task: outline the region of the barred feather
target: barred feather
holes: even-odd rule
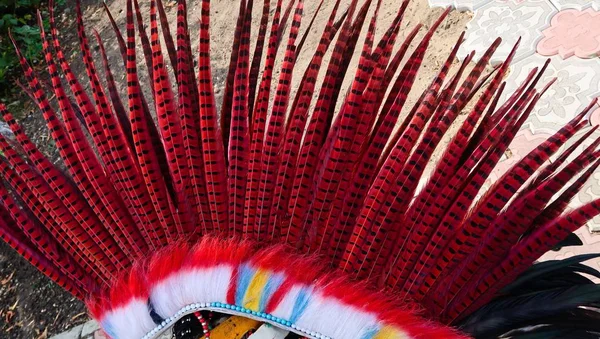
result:
[[[240,0],[221,111],[217,114],[210,54],[210,0],[201,0],[198,53],[193,52],[185,0],[177,0],[176,31],[171,31],[162,0],[150,0],[148,34],[138,0],[127,0],[125,36],[104,4],[125,67],[127,103],[122,96],[101,37],[94,31],[102,67],[97,70],[78,1],[76,5],[77,32],[90,89],[88,93],[67,62],[60,43],[51,1],[49,35],[41,28],[44,58],[58,109],[55,113],[36,74],[16,48],[28,85],[23,88],[40,110],[64,166],[64,172],[38,149],[2,103],[0,112],[14,133],[16,143],[0,136],[2,183],[0,187],[0,237],[54,281],[78,297],[96,296],[90,305],[95,315],[124,305],[133,297],[146,307],[150,288],[183,267],[185,260],[203,260],[204,268],[220,262],[233,265],[230,282],[245,282],[247,270],[274,265],[293,278],[266,283],[273,297],[264,307],[273,313],[299,280],[305,286],[323,284],[324,299],[331,297],[388,319],[403,319],[411,337],[422,332],[435,337],[463,337],[443,327],[416,321],[412,313],[402,309],[380,313],[379,307],[392,305],[386,300],[369,300],[336,279],[322,278],[325,270],[340,270],[363,285],[407,300],[431,319],[453,326],[467,318],[464,329],[479,333],[476,325],[496,313],[481,306],[502,305],[503,289],[532,267],[533,261],[558,245],[572,232],[600,213],[600,201],[593,201],[569,212],[566,207],[600,165],[597,138],[571,161],[572,154],[598,129],[594,127],[575,137],[588,124],[584,119],[594,102],[485,189],[486,181],[534,107],[555,80],[536,88],[549,62],[531,72],[515,91],[509,94],[503,81],[518,46],[514,47],[505,62],[486,73],[485,68],[501,41],[497,39],[473,66],[474,53],[453,65],[465,34],[460,36],[426,89],[414,86],[434,34],[451,10],[444,11],[417,42],[421,25],[404,31],[409,0],[401,2],[388,27],[377,27],[383,1],[306,2],[302,0],[263,1],[255,42],[252,38],[253,0]],[[299,69],[297,59],[325,7],[331,8],[306,69]],[[288,251],[315,259],[297,259],[300,267],[289,273]],[[261,246],[281,244],[250,257],[248,240]],[[568,281],[588,282],[577,274],[591,271],[576,265]],[[308,25],[301,27],[305,6],[316,10]],[[136,48],[143,56],[149,82],[139,71]],[[465,107],[471,108],[455,133],[451,127]],[[549,163],[550,157],[571,139],[574,143]],[[224,297],[235,301],[244,290],[232,290]],[[425,172],[437,149],[443,156]],[[411,108],[406,104],[413,91],[418,99]],[[570,313],[589,303],[568,304]],[[215,248],[222,245],[229,251],[225,259]],[[142,92],[147,85],[153,95],[147,101]],[[210,253],[191,248],[197,242]],[[349,67],[354,57],[358,68]]]

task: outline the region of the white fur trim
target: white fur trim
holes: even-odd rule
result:
[[[152,320],[150,316],[147,301],[140,299],[134,299],[126,305],[107,313],[101,323],[103,327],[113,339],[121,339],[140,338],[157,326]]]
[[[150,299],[155,310],[161,317],[166,318],[171,317],[181,309],[187,305],[199,302],[220,302],[225,303],[228,290],[233,271],[231,265],[220,265],[212,268],[190,269],[172,275],[151,288]]]
[[[339,300],[330,297],[326,297],[322,294],[317,292],[312,295],[305,311],[300,317],[297,322],[297,326],[305,328],[309,328],[314,331],[332,338],[361,338],[363,334],[381,324],[375,315],[361,311],[356,308],[340,302]]]

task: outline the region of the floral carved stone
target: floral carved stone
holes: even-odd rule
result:
[[[504,61],[519,38],[522,39],[513,63],[535,53],[535,46],[542,36],[541,31],[549,26],[550,19],[557,12],[555,7],[547,0],[532,0],[520,2],[495,0],[487,3],[475,11],[475,15],[468,25],[465,42],[459,52],[459,58],[464,59],[472,50],[476,51],[476,59],[482,56],[485,51],[498,36],[502,37],[503,41],[490,61],[493,65]]]
[[[544,38],[537,44],[537,52],[542,55],[549,56],[558,55],[564,59],[574,56],[581,58],[590,58],[597,57],[600,53],[600,12],[590,8],[583,11],[573,10],[565,10],[558,13],[551,19],[551,26],[542,32]]]
[[[591,7],[597,10],[600,10],[600,0],[550,0],[557,9],[561,10],[570,9],[583,10]]]
[[[572,58],[564,60],[557,56],[553,56],[548,68],[541,79],[538,87],[543,86],[554,78],[558,79],[542,97],[522,128],[529,128],[533,134],[548,133],[552,134],[568,122],[594,99],[600,95],[600,59],[582,59]],[[507,79],[505,93],[512,93],[526,77],[531,70],[544,64],[547,58],[539,55],[534,55],[511,65],[511,73]]]
[[[433,8],[434,7],[445,7],[452,6],[454,5],[454,1],[452,0],[428,0],[429,6]]]

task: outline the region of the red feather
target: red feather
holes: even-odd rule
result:
[[[196,224],[191,231],[199,235],[206,233],[208,229],[212,229],[210,213],[202,153],[200,126],[198,86],[197,85],[193,67],[188,24],[186,16],[187,10],[186,0],[179,0],[177,12],[177,62],[178,114],[181,120],[181,128],[184,156],[187,161],[188,174],[189,178],[185,183],[185,193],[193,215],[197,216]],[[194,225],[193,217],[189,224]]]
[[[243,233],[246,183],[248,168],[249,138],[249,111],[248,94],[250,90],[249,83],[250,24],[252,11],[252,5],[253,1],[249,0],[247,5],[238,47],[238,54],[236,61],[233,85],[233,97],[228,147],[229,145],[228,157],[229,173],[228,177],[229,205],[229,233],[239,235]]]
[[[273,216],[270,222],[280,234],[274,234],[275,239],[286,236],[288,232],[289,218],[287,210],[291,192],[292,179],[298,164],[298,155],[308,116],[309,109],[315,89],[318,74],[325,54],[337,30],[334,26],[334,21],[340,2],[339,0],[335,4],[329,17],[328,22],[323,32],[317,48],[304,74],[292,106],[284,143],[281,150],[281,161],[276,181],[272,209]]]
[[[37,249],[43,246],[41,243],[33,243],[19,230],[17,225],[20,220],[15,222],[3,208],[0,208],[0,238],[40,271],[45,275],[74,296],[81,300],[86,299],[85,288],[79,283],[63,273],[62,268],[55,265],[49,258],[48,254]]]
[[[279,46],[277,36],[280,24],[285,25],[285,22],[280,22],[280,17],[282,4],[282,0],[278,0],[275,10],[270,33],[266,58],[261,80],[255,104],[252,115],[250,150],[248,169],[248,177],[246,189],[244,224],[243,235],[253,234],[256,219],[259,189],[262,171],[262,165],[263,145],[265,138],[267,115],[272,78],[276,57]]]
[[[202,0],[200,31],[199,58],[198,88],[200,113],[200,137],[202,149],[209,204],[211,213],[211,222],[207,224],[207,233],[213,230],[228,233],[227,194],[227,183],[223,141],[217,117],[210,60],[210,43],[209,36],[210,14],[210,0]]]
[[[294,66],[296,59],[296,40],[300,28],[304,5],[303,0],[299,0],[294,13],[289,34],[287,45],[273,102],[272,110],[268,120],[263,150],[262,162],[257,204],[257,213],[254,228],[254,232],[257,240],[273,237],[273,225],[269,223],[272,215],[272,209],[273,193],[275,186],[275,177],[277,169],[280,163],[280,153],[281,141],[284,137],[285,131],[285,117],[289,101],[289,97]]]

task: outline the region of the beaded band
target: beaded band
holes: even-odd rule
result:
[[[208,324],[200,312],[201,311],[197,311],[193,313],[201,324],[203,329],[204,338],[207,339],[211,338],[210,337],[210,333],[209,329]]]
[[[239,315],[271,324],[302,336],[315,339],[332,339],[329,337],[313,331],[298,327],[294,324],[284,319],[278,318],[266,313],[253,311],[249,309],[234,305],[217,302],[211,303],[197,303],[186,306],[179,311],[173,316],[165,320],[155,328],[143,337],[143,339],[155,339],[167,329],[184,316],[190,314],[200,314],[199,312],[204,310],[217,311],[221,313],[233,315]],[[199,318],[203,327],[203,329],[207,339],[209,338],[209,333],[207,323]]]

